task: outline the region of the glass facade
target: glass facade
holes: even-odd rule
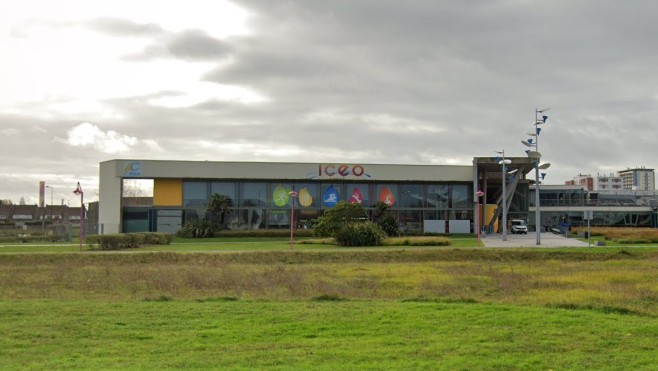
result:
[[[362,204],[368,210],[378,202],[386,203],[395,217],[399,220],[402,230],[408,232],[422,232],[424,219],[469,219],[472,214],[472,185],[455,183],[374,182],[278,181],[250,181],[186,180],[183,183],[183,205],[182,212],[183,224],[192,219],[205,217],[208,197],[216,193],[232,199],[232,207],[227,223],[227,229],[238,229],[290,228],[291,203],[295,202],[295,220],[297,228],[307,228],[325,210],[335,206],[340,201]],[[292,198],[289,194],[294,188],[298,197]]]

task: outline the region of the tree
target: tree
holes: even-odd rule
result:
[[[142,181],[138,179],[124,179],[122,193],[123,191],[123,197],[146,197],[146,192],[142,188]]]
[[[208,198],[206,216],[202,219],[195,219],[188,221],[178,233],[179,236],[187,238],[202,238],[213,237],[216,233],[222,229],[226,220],[226,216],[230,214],[232,203],[232,199],[224,195],[214,193]]]
[[[24,197],[21,197],[19,201],[19,205],[26,205],[26,202]]]
[[[314,228],[314,233],[319,236],[328,236],[335,237],[335,234],[343,227],[355,222],[362,222],[367,221],[367,214],[362,205],[356,203],[352,204],[341,201],[335,207],[324,212],[322,216],[318,218]]]
[[[397,220],[393,215],[389,209],[389,206],[382,202],[378,202],[377,204],[373,205],[372,217],[372,221],[378,225],[382,229],[386,235],[390,237],[399,236],[400,234],[399,222]]]
[[[225,224],[226,218],[231,212],[232,203],[232,199],[224,195],[215,193],[210,196],[207,206],[208,213],[207,211],[208,218],[211,222],[218,230],[222,228]]]

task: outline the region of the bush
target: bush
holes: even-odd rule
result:
[[[372,216],[372,220],[385,232],[388,237],[395,237],[400,235],[400,229],[398,220],[392,214],[390,210],[389,206],[382,202],[377,202],[373,207]]]
[[[177,233],[178,236],[185,238],[209,238],[214,236],[216,228],[214,224],[210,220],[206,219],[195,219],[186,223]]]
[[[450,246],[451,242],[449,238],[443,237],[436,237],[426,236],[424,237],[407,237],[387,238],[383,243],[383,245],[388,246]]]
[[[109,234],[105,235],[90,235],[85,238],[85,243],[93,249],[95,245],[102,250],[116,250],[130,248],[137,248],[143,245],[158,244],[171,244],[172,236],[164,233],[146,232],[144,233]]]
[[[290,237],[290,228],[284,228],[282,229],[237,229],[233,230],[227,229],[221,231],[221,235],[218,237]],[[313,237],[313,230],[309,229],[302,229],[296,228],[294,232],[294,237]]]
[[[394,216],[388,213],[376,221],[377,225],[381,228],[388,237],[395,237],[400,235],[399,224],[397,220]]]
[[[361,204],[352,204],[341,201],[333,208],[325,211],[323,215],[318,218],[314,228],[314,233],[316,236],[323,237],[335,236],[338,231],[355,222],[363,222],[367,220],[367,213]]]
[[[376,246],[381,245],[386,235],[377,224],[370,222],[354,222],[346,225],[339,229],[335,234],[335,241],[340,246]]]

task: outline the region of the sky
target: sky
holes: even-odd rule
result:
[[[551,108],[538,140],[543,162],[551,163],[544,183],[562,184],[580,174],[605,174],[636,167],[656,168],[658,126],[651,121],[658,113],[658,49],[656,45],[658,2],[650,0],[619,1],[615,0],[409,0],[290,0],[284,1],[152,0],[0,0],[0,199],[38,201],[38,181],[51,186],[45,197],[76,207],[80,202],[72,192],[80,181],[87,201],[98,200],[98,162],[114,159],[135,159],[390,164],[428,164],[471,165],[473,157],[496,156],[495,151],[505,150],[506,156],[525,156],[527,133],[534,131],[536,109]]]

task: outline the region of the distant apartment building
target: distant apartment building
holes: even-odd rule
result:
[[[593,180],[593,190],[598,191],[615,191],[623,189],[622,184],[622,179],[619,175],[615,174],[603,175],[598,174]]]
[[[581,186],[588,191],[592,191],[594,188],[593,189],[594,184],[594,180],[590,174],[579,174],[579,175],[574,178],[574,179],[569,181],[565,181],[565,185],[572,186],[577,185]]]
[[[626,169],[628,170],[619,171],[619,175],[621,179],[623,189],[641,191],[655,191],[655,176],[654,169],[649,169],[642,167],[643,168]]]

